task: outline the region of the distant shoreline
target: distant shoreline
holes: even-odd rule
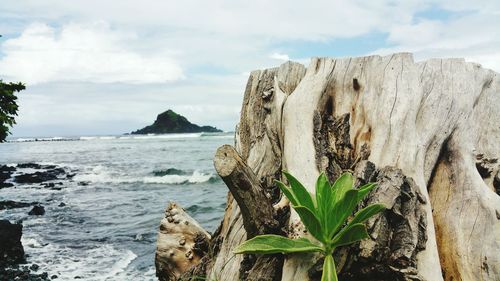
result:
[[[154,138],[161,139],[173,139],[186,138],[209,137],[234,137],[234,132],[222,132],[218,133],[208,132],[203,132],[199,133],[177,133],[155,134],[137,134],[103,135],[91,135],[73,136],[69,136],[59,137],[61,136],[35,137],[8,137],[6,141],[8,143],[31,142],[43,142],[66,141],[78,141],[101,140],[108,140],[131,139],[150,139]]]

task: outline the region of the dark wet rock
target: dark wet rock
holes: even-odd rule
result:
[[[10,187],[14,185],[10,183],[6,183],[5,181],[11,178],[12,174],[15,172],[16,168],[14,167],[9,166],[5,165],[0,165],[0,190],[1,188]]]
[[[17,165],[17,168],[23,168],[40,169],[54,169],[58,167],[55,165],[45,165],[34,163],[22,163]]]
[[[33,271],[37,271],[39,269],[39,265],[35,264],[33,264],[28,268]]]
[[[0,281],[24,280],[29,281],[49,281],[48,275],[47,271],[40,274],[33,272],[26,266],[18,267],[20,266],[14,266],[12,267],[4,268],[0,268]]]
[[[21,242],[22,230],[22,224],[13,224],[6,220],[0,220],[0,268],[25,262],[24,254],[24,250]]]
[[[6,172],[13,172],[17,169],[15,167],[6,165],[0,165],[0,171],[1,173]]]
[[[90,182],[84,181],[82,182],[78,182],[78,185],[81,186],[88,186]]]
[[[157,170],[153,171],[153,175],[156,176],[176,175],[185,175],[190,174],[187,172],[179,169],[173,168],[169,168],[165,170]]]
[[[6,182],[1,183],[0,181],[0,189],[5,188],[6,188],[14,186],[14,184],[10,183],[4,183]]]
[[[63,183],[62,182],[58,182],[54,183],[55,182],[52,182],[48,183],[42,183],[41,186],[45,188],[48,188],[52,190],[62,190],[63,186],[62,188]]]
[[[45,208],[43,206],[39,205],[35,205],[32,209],[28,214],[31,215],[44,215],[45,213]]]
[[[0,201],[0,210],[8,209],[21,208],[32,206],[39,204],[38,202],[18,202],[10,200],[6,200],[4,201]]]
[[[60,168],[54,168],[56,169],[52,169],[44,171],[39,171],[32,173],[28,173],[15,176],[15,181],[18,183],[32,184],[33,183],[42,183],[44,182],[58,179],[61,176],[65,174],[65,173],[64,169]]]
[[[53,275],[52,274],[51,279],[56,279],[59,277],[57,275]]]
[[[27,168],[36,169],[40,169],[43,167],[39,164],[33,163],[22,163],[17,165],[18,168]]]
[[[63,202],[62,202],[57,206],[59,207],[63,207],[67,205]]]

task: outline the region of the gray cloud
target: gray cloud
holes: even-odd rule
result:
[[[312,44],[340,38],[355,38],[359,36],[374,33],[387,35],[387,44],[372,53],[383,54],[402,51],[415,52],[417,60],[432,57],[463,57],[500,71],[499,34],[500,3],[494,0],[480,1],[451,0],[435,1],[399,1],[385,0],[363,1],[271,1],[258,0],[249,2],[229,0],[203,1],[178,1],[132,0],[110,1],[90,0],[86,1],[38,0],[14,1],[7,0],[10,4],[0,7],[0,33],[6,35],[0,42],[0,77],[32,82],[20,96],[21,111],[14,135],[125,133],[152,122],[158,113],[171,107],[196,123],[214,125],[226,130],[233,130],[237,120],[247,76],[251,70],[275,66],[288,57],[306,63],[309,59],[303,56],[294,57],[275,46],[286,41],[287,48],[292,49],[295,41],[306,42]],[[421,14],[430,9],[438,10],[438,16],[427,18]],[[439,17],[439,10],[445,10],[449,17]]]
[[[169,58],[157,54],[148,56],[127,49],[127,41],[136,39],[126,33],[112,30],[107,23],[100,21],[89,24],[65,24],[58,30],[45,24],[39,23],[30,24],[19,37],[6,40],[2,46],[4,57],[0,59],[0,75],[9,80],[19,80],[31,85],[40,83],[64,81],[80,81],[104,83],[120,82],[133,84],[158,83],[183,79],[183,74],[179,65]]]

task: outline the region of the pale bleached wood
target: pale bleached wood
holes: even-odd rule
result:
[[[411,54],[402,53],[383,57],[379,56],[340,59],[328,58],[313,58],[307,69],[296,63],[287,63],[277,68],[252,72],[246,88],[235,146],[244,161],[253,171],[273,201],[278,201],[272,180],[281,178],[280,171],[284,168],[296,176],[314,193],[314,179],[324,170],[334,179],[340,172],[357,168],[361,160],[369,160],[380,172],[392,167],[397,168],[403,178],[412,182],[413,194],[420,194],[421,200],[404,208],[415,208],[415,216],[409,224],[419,223],[419,239],[414,231],[408,239],[415,246],[408,251],[401,247],[403,257],[410,255],[415,264],[407,268],[398,268],[403,280],[500,280],[500,176],[499,172],[500,140],[500,79],[497,73],[461,59],[433,59],[415,63]],[[240,211],[233,198],[229,196],[227,209],[218,235],[220,247],[207,274],[220,280],[238,280],[242,256],[233,257],[232,250],[247,238]],[[316,258],[308,255],[291,255],[286,258],[281,281],[309,280]],[[292,211],[289,224],[289,237],[303,235],[303,228],[296,214]],[[370,254],[373,243],[368,240],[360,244],[357,254]],[[380,189],[370,196],[378,198],[389,190]],[[380,237],[376,231],[395,231],[383,228],[371,231],[372,237]],[[286,200],[282,200],[278,206],[286,205]],[[398,182],[396,176],[391,181]]]
[[[208,244],[210,236],[193,218],[189,216],[179,204],[172,202],[168,204],[165,212],[165,216],[161,221],[160,228],[157,239],[155,263],[157,275],[160,281],[176,280],[181,274],[193,266],[198,264],[205,253],[201,252],[196,246],[202,243]]]
[[[229,145],[223,145],[217,151],[214,160],[214,165],[217,172],[229,189],[231,193],[237,202],[241,213],[245,230],[249,239],[257,235],[268,234],[277,234],[279,231],[279,222],[275,219],[276,215],[270,197],[261,185],[259,180],[253,172],[245,163],[233,147]]]

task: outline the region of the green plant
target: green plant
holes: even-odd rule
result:
[[[5,83],[0,79],[0,142],[4,142],[9,132],[9,128],[15,124],[15,120],[14,118],[17,114],[18,109],[17,100],[15,93],[24,90],[25,86],[21,83]]]
[[[323,172],[316,181],[316,194],[313,198],[305,187],[294,177],[288,173],[283,172],[291,186],[289,187],[279,181],[275,181],[285,196],[289,199],[304,225],[309,232],[319,243],[314,242],[306,238],[292,239],[277,235],[259,235],[243,243],[236,248],[235,253],[240,254],[246,253],[251,254],[270,254],[283,253],[320,252],[324,257],[322,281],[331,281],[338,280],[333,255],[335,248],[353,243],[368,237],[364,221],[386,208],[381,204],[373,204],[362,209],[355,214],[352,219],[348,221],[358,204],[377,184],[369,183],[357,189],[353,189],[354,181],[353,176],[349,173],[343,173],[332,186]]]

